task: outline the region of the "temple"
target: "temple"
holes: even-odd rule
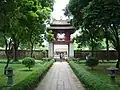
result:
[[[72,26],[71,25],[67,20],[53,20],[53,21],[50,25],[50,27],[48,27],[48,31],[51,30],[54,35],[55,40],[54,41],[49,43],[48,57],[51,58],[55,58],[55,57],[60,55],[61,53],[65,55],[65,56],[69,58],[70,57],[74,57],[74,46],[73,42],[71,38],[71,34],[73,34],[75,30],[76,29]],[[59,47],[60,48],[55,49],[55,44],[56,46],[59,45],[65,45],[62,47],[67,46],[68,47],[67,50],[64,48],[63,49]]]

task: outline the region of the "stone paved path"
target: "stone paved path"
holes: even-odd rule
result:
[[[68,63],[66,62],[55,62],[47,74],[44,78],[40,83],[36,89],[34,90],[85,90],[82,85],[77,78],[71,69]]]

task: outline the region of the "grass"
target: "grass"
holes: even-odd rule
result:
[[[4,87],[2,86],[6,85],[7,81],[7,77],[4,75],[3,74],[3,69],[5,65],[4,64],[0,64],[0,87]]]
[[[97,67],[96,66],[94,70],[92,70],[84,64],[81,64],[82,67],[86,69],[86,70],[92,74],[93,74],[102,80],[103,80],[107,83],[111,82],[110,81],[110,78],[108,74],[110,72],[106,70],[108,69],[107,68],[111,67],[112,66],[116,66],[114,64],[116,63],[111,64],[113,63],[100,63]],[[119,81],[120,79],[119,77],[117,77],[117,79],[115,80]],[[120,75],[116,75],[118,76]]]
[[[19,64],[9,64],[9,67],[11,67],[15,70],[13,71],[14,73],[14,77],[13,75],[14,81],[13,85],[14,85],[20,82],[26,78],[35,71],[39,69],[45,62],[43,62],[39,60],[39,62],[37,59],[36,64],[32,69],[31,67],[31,71],[27,70],[29,69],[24,66],[25,65]],[[3,74],[3,70],[5,66],[5,63],[0,63],[0,87],[2,87],[6,86],[7,81],[7,77],[4,75]],[[3,61],[4,60],[0,60],[2,62],[7,62],[5,60]]]
[[[89,72],[96,77],[100,79],[106,83],[110,85],[113,85],[114,83],[115,82],[111,82],[110,77],[108,74],[109,71],[106,69],[112,66],[115,67],[116,63],[113,59],[112,63],[113,62],[112,64],[111,61],[107,61],[109,62],[105,61],[105,63],[99,63],[99,65],[94,68],[96,69],[92,70],[87,66],[86,67],[85,62],[82,61],[84,60],[80,61],[77,61],[76,63],[76,61],[74,62],[81,66],[87,71]],[[118,84],[115,84],[119,86],[115,87],[115,89],[113,90],[120,90],[120,86],[119,88],[120,84],[120,72],[117,73],[116,82]]]

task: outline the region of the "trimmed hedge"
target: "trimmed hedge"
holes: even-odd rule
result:
[[[8,89],[11,90],[34,90],[35,86],[36,88],[37,86],[46,73],[52,65],[54,61],[52,59],[51,61],[44,63],[40,68],[30,75],[25,79],[16,85],[15,85]]]
[[[75,61],[69,61],[69,63],[74,72],[79,79],[81,81],[82,81],[86,88],[88,88],[90,90],[115,90],[115,88],[111,86],[110,86],[102,80],[97,77],[84,69],[84,68],[75,63],[73,62]]]

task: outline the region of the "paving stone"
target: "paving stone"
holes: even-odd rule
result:
[[[55,62],[51,68],[47,73],[43,80],[40,82],[38,86],[35,90],[85,90],[85,89],[80,82],[71,69],[68,63],[66,62]]]

